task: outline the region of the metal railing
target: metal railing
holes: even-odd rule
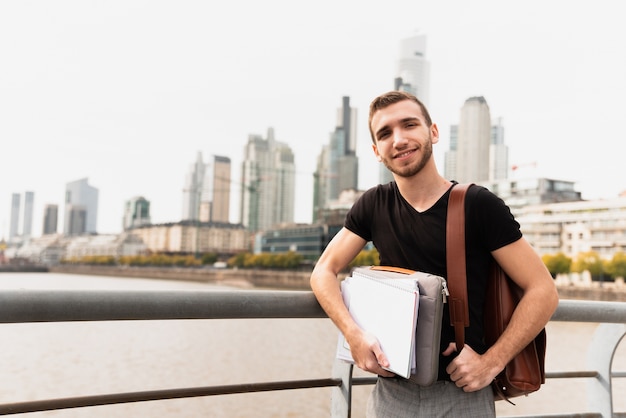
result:
[[[311,291],[276,291],[242,290],[221,292],[159,291],[67,291],[2,290],[0,294],[0,323],[66,322],[81,321],[214,319],[258,319],[327,318]],[[183,388],[19,402],[0,405],[0,415],[5,415],[72,408],[191,397],[325,387],[332,388],[331,417],[348,418],[351,413],[352,386],[374,384],[376,377],[353,377],[353,366],[336,360],[330,378],[220,386]],[[589,347],[588,363],[589,370],[576,372],[548,372],[546,378],[589,378],[591,382],[587,391],[589,409],[595,412],[582,414],[553,415],[549,417],[583,416],[588,417],[626,417],[626,413],[613,412],[612,378],[626,377],[626,372],[612,372],[613,359],[617,346],[626,334],[626,303],[562,300],[552,319],[554,321],[600,323]]]

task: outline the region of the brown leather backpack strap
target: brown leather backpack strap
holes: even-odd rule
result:
[[[471,184],[460,184],[453,186],[449,197],[446,230],[446,249],[447,283],[450,295],[448,301],[451,323],[455,331],[455,340],[457,347],[457,351],[461,351],[464,346],[465,338],[465,327],[469,326],[469,311],[467,290],[466,269],[465,234],[465,196]]]

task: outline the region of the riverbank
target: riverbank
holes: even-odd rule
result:
[[[243,288],[265,288],[299,290],[310,290],[309,280],[310,272],[282,270],[208,268],[156,267],[105,266],[75,265],[50,266],[48,271],[54,273],[77,274],[99,276],[107,276],[189,281],[231,286]]]
[[[0,273],[21,273],[26,272],[28,273],[47,272],[49,271],[48,267],[44,266],[28,265],[0,265]]]
[[[55,273],[80,274],[85,275],[144,278],[167,280],[177,280],[199,282],[231,286],[241,288],[259,288],[293,290],[311,290],[309,282],[310,272],[304,271],[244,269],[188,268],[169,267],[165,268],[147,267],[108,266],[68,265],[50,266],[48,271]],[[612,283],[599,283],[595,282],[588,285],[557,285],[561,299],[566,299],[626,302],[626,286],[616,286]]]

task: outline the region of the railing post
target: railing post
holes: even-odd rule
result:
[[[594,370],[598,372],[598,377],[589,380],[587,393],[588,401],[588,405],[591,411],[600,413],[603,418],[610,418],[613,416],[612,383],[611,372],[614,355],[617,347],[621,340],[626,334],[626,324],[600,323],[594,333],[588,349],[587,362],[589,370]]]
[[[353,365],[347,362],[335,358],[332,371],[332,378],[338,378],[342,380],[342,384],[340,386],[332,388],[331,401],[331,418],[351,418],[352,384]]]

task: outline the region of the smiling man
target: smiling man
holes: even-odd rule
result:
[[[548,322],[558,304],[558,296],[552,278],[539,257],[523,237],[518,224],[503,201],[482,186],[466,207],[466,239],[467,279],[470,325],[466,330],[466,346],[457,354],[447,306],[442,323],[438,382],[426,388],[382,369],[389,364],[375,337],[361,329],[352,318],[342,300],[337,274],[346,268],[367,242],[371,241],[380,253],[380,265],[400,267],[446,277],[446,222],[448,197],[455,182],[443,178],[438,172],[433,155],[433,145],[439,141],[439,133],[426,108],[416,97],[404,92],[393,91],[375,98],[370,105],[369,125],[375,156],[393,173],[394,181],[370,189],[356,202],[347,215],[343,228],[333,239],[319,259],[311,275],[311,286],[321,306],[346,338],[356,365],[362,369],[380,376],[368,402],[367,417],[484,417],[495,416],[494,398],[490,384],[511,358],[531,341]],[[489,264],[492,256],[525,292],[507,329],[493,346],[486,348],[483,336],[483,308]]]

